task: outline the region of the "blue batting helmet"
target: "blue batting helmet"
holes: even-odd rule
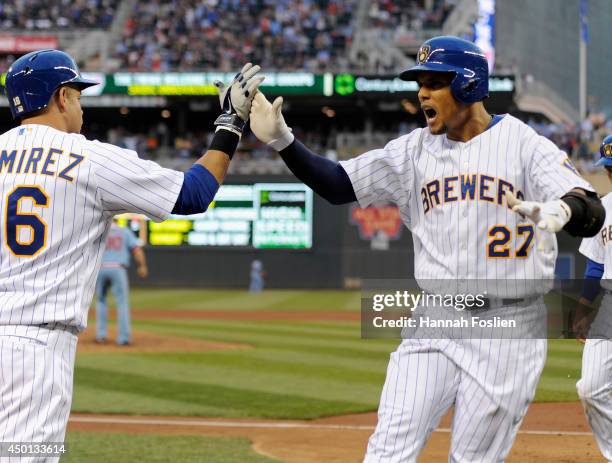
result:
[[[61,86],[67,84],[73,84],[82,90],[98,83],[82,78],[75,62],[67,53],[57,50],[50,49],[31,52],[21,57],[14,62],[7,72],[5,85],[10,109],[14,119],[21,118],[29,114],[45,108],[54,92]]]
[[[595,166],[612,166],[612,135],[607,135],[609,136],[605,137],[600,147],[600,154],[601,158],[596,162]]]
[[[400,79],[408,81],[416,80],[418,73],[424,71],[451,73],[455,75],[451,83],[451,91],[455,99],[463,103],[473,103],[483,100],[488,97],[489,74],[487,60],[483,51],[473,43],[453,36],[439,36],[426,41],[419,49],[417,57],[417,65],[400,73]]]

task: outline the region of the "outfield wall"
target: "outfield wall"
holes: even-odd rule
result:
[[[132,282],[144,285],[165,286],[223,287],[233,288],[248,287],[250,266],[254,259],[261,260],[268,275],[267,282],[269,286],[284,288],[342,288],[341,274],[342,258],[342,237],[344,212],[346,207],[335,208],[316,198],[313,212],[314,246],[309,250],[267,249],[248,250],[227,248],[169,247],[147,247],[145,251],[149,262],[150,276],[146,281],[138,282],[134,278]]]

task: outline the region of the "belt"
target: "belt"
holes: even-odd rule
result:
[[[123,264],[119,263],[104,263],[100,266],[103,268],[126,268],[128,267]]]
[[[69,332],[75,335],[78,335],[79,331],[77,327],[72,325],[68,325],[63,323],[53,322],[49,322],[51,323],[47,323],[39,325],[37,325],[41,328],[52,330],[60,330]]]
[[[532,296],[524,298],[484,298],[484,305],[480,307],[476,306],[472,307],[472,309],[487,309],[504,307],[514,305],[528,304],[533,302],[540,297],[538,296]]]

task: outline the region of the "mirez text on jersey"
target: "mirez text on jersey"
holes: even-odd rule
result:
[[[0,150],[0,173],[5,174],[36,174],[50,176],[60,178],[69,182],[74,182],[74,171],[85,158],[84,156],[74,153],[68,153],[61,149],[53,148],[34,147],[25,149]]]

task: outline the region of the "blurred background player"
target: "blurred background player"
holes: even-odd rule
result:
[[[262,291],[264,287],[265,271],[263,268],[263,265],[261,261],[256,259],[251,262],[250,276],[250,280],[249,291],[253,293],[258,293]]]
[[[116,341],[118,345],[128,345],[132,342],[131,333],[129,298],[129,288],[128,269],[130,265],[130,256],[132,254],[137,265],[137,275],[141,278],[145,278],[149,275],[145,255],[140,241],[130,229],[119,226],[115,220],[112,225],[106,240],[106,247],[96,285],[97,300],[96,305],[96,342],[104,344],[107,340],[107,330],[108,314],[107,297],[110,289],[114,297],[117,307],[117,337]]]
[[[295,137],[282,116],[282,96],[271,104],[258,92],[251,108],[251,128],[254,134],[277,151],[296,177],[334,205],[358,201],[361,208],[383,201],[398,205],[402,219],[414,238],[415,278],[423,291],[434,292],[448,280],[484,281],[488,308],[501,316],[525,317],[544,310],[542,285],[536,282],[553,279],[557,245],[555,234],[563,229],[577,236],[592,236],[601,228],[605,213],[591,186],[573,169],[564,152],[511,115],[490,115],[482,103],[488,96],[488,62],[482,50],[471,42],[451,36],[437,36],[423,43],[417,56],[417,65],[400,73],[400,79],[419,83],[418,98],[428,126],[392,140],[383,148],[372,150],[339,164],[313,153]],[[507,339],[481,339],[467,331],[458,337],[404,338],[390,359],[378,411],[378,424],[368,443],[365,462],[416,462],[429,437],[449,408],[454,405],[449,461],[505,461],[534,393],[547,356],[545,333],[533,333],[527,325]],[[508,280],[532,282],[507,285]],[[510,240],[516,234],[524,239]]]
[[[612,330],[612,192],[602,198],[602,203],[606,210],[606,220],[600,232],[595,237],[583,239],[579,250],[587,259],[584,284],[579,306],[574,317],[573,329],[578,340],[585,343],[582,360],[582,375],[577,384],[577,389],[596,440],[603,455],[608,461],[612,461],[612,339],[610,335]],[[605,167],[609,179],[612,184],[612,134],[603,139],[600,150],[601,159],[595,165]],[[600,292],[600,282],[605,292],[598,311],[591,305]]]

